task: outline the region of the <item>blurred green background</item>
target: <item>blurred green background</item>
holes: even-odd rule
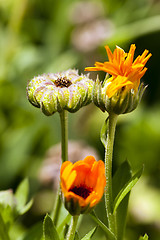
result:
[[[104,62],[107,58],[104,47],[107,43],[113,51],[117,44],[128,52],[131,43],[136,43],[136,56],[142,53],[147,48],[153,55],[147,64],[148,70],[143,79],[148,87],[138,108],[132,113],[119,117],[116,135],[114,158],[114,172],[119,164],[128,158],[134,172],[144,164],[145,168],[142,179],[135,187],[131,195],[126,234],[126,239],[132,240],[137,239],[140,234],[148,233],[151,240],[160,240],[160,134],[160,73],[159,69],[160,49],[160,2],[156,0],[93,0],[88,1],[68,0],[0,0],[0,190],[15,188],[24,177],[29,177],[31,187],[30,194],[35,196],[35,204],[28,214],[20,220],[21,230],[17,227],[17,232],[30,227],[34,223],[42,220],[46,211],[46,200],[51,207],[53,203],[52,188],[48,185],[44,187],[38,176],[43,161],[49,148],[60,141],[60,126],[58,113],[50,117],[44,116],[39,109],[34,108],[28,101],[26,95],[27,82],[35,76],[42,73],[62,71],[73,67],[83,73],[86,66],[93,66],[95,60]],[[69,138],[73,140],[83,140],[86,144],[95,148],[102,160],[104,156],[104,151],[99,139],[99,131],[107,115],[91,104],[74,114],[69,114]],[[94,223],[85,216],[84,221],[88,222],[88,227],[79,226],[83,235]],[[101,231],[97,231],[97,235],[94,239],[105,239]],[[98,212],[103,212],[103,203],[98,208]],[[91,73],[91,77],[96,78],[96,73]],[[102,80],[105,74],[99,73]]]

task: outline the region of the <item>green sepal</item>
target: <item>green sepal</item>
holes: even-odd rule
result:
[[[95,233],[95,232],[97,228],[96,226],[95,228],[94,228],[84,236],[81,240],[90,240]]]
[[[131,168],[128,162],[129,161],[124,161],[117,170],[114,176],[113,177],[113,200],[114,200],[120,191],[129,180],[132,177]],[[119,236],[119,239],[123,239],[124,233],[125,231],[127,214],[129,197],[130,193],[128,193],[121,202],[118,207],[116,213],[117,231],[117,236]]]
[[[70,200],[64,199],[64,203],[65,207],[69,212],[72,216],[83,214],[90,213],[88,212],[92,211],[93,208],[90,207],[90,204],[86,205],[85,207],[81,207],[79,204],[79,202],[72,198]]]
[[[44,240],[60,240],[59,236],[56,229],[50,216],[47,214],[44,219],[43,226],[43,236]]]
[[[145,236],[140,236],[139,240],[148,240],[149,239],[147,234],[143,235]]]
[[[143,167],[138,171],[137,172],[137,173],[133,175],[133,176],[124,186],[120,191],[116,197],[113,204],[113,215],[117,209],[119,205],[126,195],[130,192],[133,187],[137,182],[141,176],[143,171]]]
[[[108,97],[106,93],[108,85],[108,75],[102,85],[97,76],[97,79],[94,85],[93,90],[93,101],[96,106],[100,108],[103,112],[107,111],[109,113],[114,113],[118,115],[128,113],[133,111],[138,105],[146,88],[143,83],[141,84],[140,85],[137,91],[133,89],[127,90],[120,89],[110,98]]]

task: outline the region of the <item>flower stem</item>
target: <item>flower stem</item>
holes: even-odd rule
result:
[[[63,162],[68,160],[68,112],[65,110],[64,110],[60,113],[61,127],[61,150],[62,164]]]
[[[71,222],[68,233],[66,239],[67,240],[73,240],[75,235],[76,229],[77,224],[79,215],[74,215],[76,216],[72,216],[71,221]]]
[[[64,110],[60,113],[61,127],[61,153],[62,163],[68,160],[68,112]],[[58,221],[60,210],[61,205],[61,201],[60,186],[59,187],[57,193],[55,204],[53,215],[53,222],[56,227]]]
[[[113,208],[112,189],[112,161],[113,149],[114,141],[115,131],[117,120],[118,115],[117,115],[113,113],[111,115],[110,113],[108,120],[107,139],[105,146],[105,161],[106,177],[106,181],[105,198],[105,204],[108,220],[108,225],[110,230],[115,234],[116,234],[116,226],[115,217],[113,214]]]

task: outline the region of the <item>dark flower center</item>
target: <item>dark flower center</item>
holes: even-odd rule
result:
[[[57,87],[64,88],[62,87],[67,87],[68,88],[72,83],[70,80],[65,77],[61,78],[63,77],[58,78],[58,79],[54,81],[54,83],[56,86]]]
[[[86,185],[80,185],[82,186],[77,187],[79,186],[76,186],[70,189],[69,191],[70,191],[74,193],[77,195],[78,195],[85,199],[88,197],[93,190],[93,188],[89,187],[84,186]]]

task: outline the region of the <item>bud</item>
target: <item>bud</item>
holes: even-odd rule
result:
[[[98,79],[97,80],[94,87],[93,101],[94,101],[96,105],[102,109],[102,111],[108,111],[109,113],[113,112],[117,114],[127,113],[133,111],[137,106],[141,98],[145,88],[140,82],[141,79],[144,75],[147,70],[145,66],[152,54],[147,50],[146,50],[134,60],[134,55],[136,47],[135,44],[131,44],[129,52],[127,53],[121,48],[117,46],[113,53],[111,51],[109,47],[105,46],[107,53],[108,57],[108,61],[103,62],[105,63],[97,62],[95,63],[95,67],[89,67],[85,68],[85,71],[102,71],[107,72],[112,77],[106,78],[102,86]]]
[[[136,93],[134,89],[127,89],[127,87],[123,87],[120,89],[119,89],[110,99],[106,93],[108,85],[107,81],[105,81],[102,85],[101,83],[97,77],[93,90],[93,100],[94,104],[98,107],[103,111],[107,111],[109,113],[114,113],[118,115],[128,113],[133,111],[138,105],[146,88],[142,82],[139,87],[137,92]]]
[[[66,208],[70,213],[72,215],[78,215],[83,213],[87,213],[92,210],[95,205],[99,202],[103,195],[106,182],[105,177],[105,169],[104,162],[100,160],[96,162],[95,157],[89,156],[82,160],[78,161],[73,164],[71,162],[67,161],[62,164],[61,169],[60,175],[61,181],[61,187],[63,198],[64,203]]]
[[[51,73],[40,75],[34,78],[28,83],[27,92],[28,99],[33,106],[40,108],[45,115],[51,115],[57,112],[62,112],[63,110],[67,110],[70,112],[75,112],[92,101],[92,96],[93,80],[89,79],[86,75],[78,75],[78,71],[69,69],[69,70],[63,72],[57,73]]]

